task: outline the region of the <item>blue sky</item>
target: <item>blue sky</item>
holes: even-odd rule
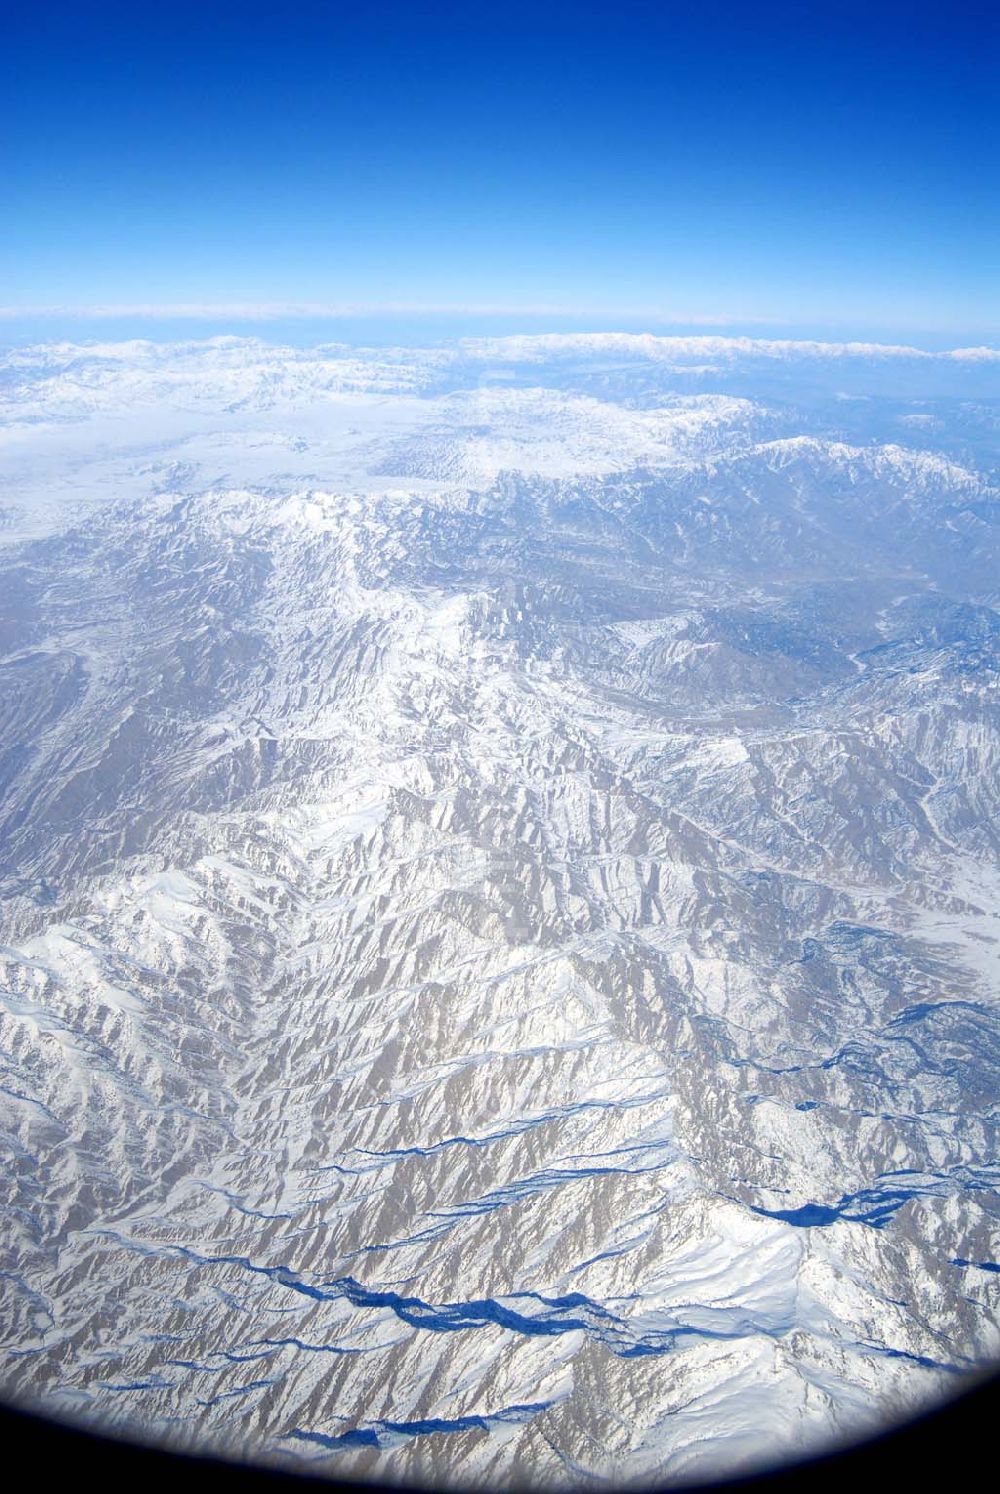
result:
[[[538,322],[764,326],[883,333],[998,335],[1000,313],[998,153],[1000,33],[992,5],[806,4],[522,4],[367,4],[360,19],[341,3],[127,5],[35,2],[7,20],[3,57],[0,306],[184,306],[455,307],[486,320],[486,307]]]

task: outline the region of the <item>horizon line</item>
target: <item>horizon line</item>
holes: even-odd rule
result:
[[[225,316],[243,320],[300,319],[346,319],[351,317],[401,314],[434,316],[455,315],[586,317],[644,319],[667,325],[731,326],[740,324],[781,325],[783,320],[773,315],[734,316],[730,314],[682,313],[649,306],[564,305],[548,303],[361,301],[330,302],[256,301],[222,302],[149,302],[0,305],[0,319],[64,316],[81,319],[101,319],[118,317],[210,319]]]
[[[644,322],[657,327],[704,327],[708,328],[769,327],[790,329],[819,324],[833,329],[860,324],[885,332],[928,334],[942,336],[974,333],[980,337],[999,337],[1000,327],[989,325],[893,323],[875,323],[864,317],[808,315],[780,316],[770,313],[733,314],[729,313],[682,312],[657,306],[562,305],[549,302],[424,302],[359,300],[332,302],[260,301],[214,302],[127,302],[0,304],[0,322],[10,323],[29,319],[91,321],[130,319],[156,321],[229,319],[243,323],[285,320],[349,320],[353,318],[405,315],[420,317],[529,317],[621,319],[627,322]]]

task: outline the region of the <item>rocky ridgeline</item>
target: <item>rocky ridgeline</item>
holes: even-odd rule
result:
[[[467,346],[457,354],[272,358],[235,340],[214,351],[135,349],[24,354],[10,405],[69,428],[101,497],[21,514],[26,537],[2,551],[0,816],[2,1125],[13,1178],[0,1219],[5,1395],[183,1445],[432,1484],[643,1480],[741,1467],[820,1445],[926,1403],[1000,1351],[996,1310],[1000,891],[998,868],[997,513],[980,403],[933,403],[937,449],[901,442],[899,421],[928,400],[885,404],[889,438],[874,445],[836,389],[868,352],[837,354],[827,403],[759,397],[749,373],[795,354],[704,350],[740,388],[690,394],[681,351],[635,348],[611,379],[608,347]],[[116,397],[150,421],[141,454],[108,452],[106,421]],[[504,357],[519,386],[492,391],[483,367]],[[329,426],[364,423],[334,452]]]

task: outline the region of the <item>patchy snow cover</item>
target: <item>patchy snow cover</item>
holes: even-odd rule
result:
[[[952,364],[991,368],[973,349],[935,356],[908,349],[605,336],[490,340],[428,351],[272,348],[247,340],[25,349],[5,359],[0,799],[0,1122],[12,1178],[0,1215],[3,1393],[142,1435],[336,1472],[441,1486],[631,1484],[749,1469],[916,1409],[998,1354],[996,1103],[1000,1076],[1000,713],[996,458],[981,406],[954,395]],[[943,393],[842,400],[846,368],[877,363],[888,385],[915,361]],[[811,369],[808,402],[756,382],[760,363]],[[673,369],[725,363],[731,386],[696,389]]]

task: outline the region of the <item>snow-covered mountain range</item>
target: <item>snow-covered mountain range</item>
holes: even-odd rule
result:
[[[9,1179],[0,1213],[0,1390],[27,1403],[186,1447],[434,1486],[656,1482],[755,1467],[919,1408],[998,1355],[1000,1031],[999,356],[996,352],[600,335],[480,340],[431,349],[274,348],[253,340],[30,347],[0,358],[0,914],[0,1120]]]

